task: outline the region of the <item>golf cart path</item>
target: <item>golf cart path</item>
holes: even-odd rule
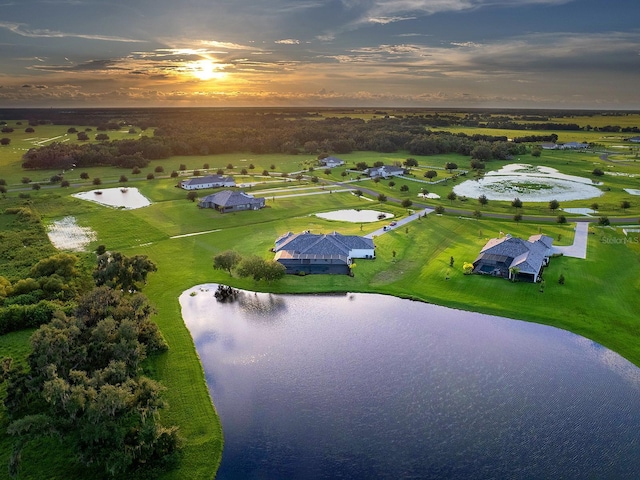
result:
[[[574,243],[569,246],[553,246],[553,253],[560,253],[568,257],[586,259],[587,253],[588,232],[589,226],[589,222],[577,222],[575,229]]]

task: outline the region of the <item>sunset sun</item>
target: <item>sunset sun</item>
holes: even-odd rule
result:
[[[219,80],[224,78],[228,75],[223,71],[223,65],[217,63],[209,59],[203,59],[187,64],[186,66],[186,70],[189,74],[202,81],[215,80]]]

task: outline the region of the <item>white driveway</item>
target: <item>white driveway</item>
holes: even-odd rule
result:
[[[588,234],[589,224],[588,222],[577,222],[575,229],[574,243],[569,246],[553,246],[553,253],[562,253],[564,256],[576,258],[586,259],[587,253]]]
[[[390,231],[401,227],[412,221],[416,220],[420,216],[428,214],[435,210],[432,208],[426,208],[413,214],[398,220],[395,226],[386,226],[386,230],[384,227],[377,230],[364,236],[364,238],[372,238],[381,235]]]

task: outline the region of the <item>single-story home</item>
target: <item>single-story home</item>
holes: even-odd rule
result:
[[[640,136],[635,136],[628,139],[628,140],[634,143],[640,143]]]
[[[217,175],[212,175],[197,177],[182,181],[179,184],[180,188],[187,190],[205,189],[209,188],[228,187],[232,187],[236,186],[235,180],[230,176],[224,176],[215,174]]]
[[[372,167],[365,170],[364,169],[364,173],[368,175],[372,178],[379,177],[383,178],[387,178],[395,176],[402,175],[407,171],[402,167],[391,165],[384,165],[380,167]]]
[[[566,149],[577,150],[582,149],[582,150],[590,148],[588,147],[590,146],[586,143],[574,142],[570,142],[559,145],[558,149]]]
[[[343,235],[336,232],[328,234],[313,234],[307,231],[297,234],[290,232],[281,236],[276,240],[274,249],[275,255],[274,259],[286,267],[286,273],[293,274],[351,274],[350,266],[355,258],[375,259],[375,247],[372,239],[353,235]]]
[[[540,279],[543,268],[548,265],[552,252],[553,238],[541,234],[532,236],[525,240],[507,235],[503,237],[491,239],[487,242],[474,262],[474,273],[484,274],[512,279],[514,275],[519,279],[536,283]]]
[[[540,145],[542,149],[549,150],[553,150],[558,148],[558,145],[555,143],[543,143]]]
[[[223,213],[235,211],[250,210],[257,210],[265,206],[265,198],[255,198],[254,196],[238,190],[224,190],[207,196],[198,202],[198,206],[202,208],[213,208]]]
[[[332,168],[341,166],[345,164],[345,161],[339,158],[332,156],[327,156],[329,157],[322,158],[318,160],[320,165],[325,167],[328,168]]]

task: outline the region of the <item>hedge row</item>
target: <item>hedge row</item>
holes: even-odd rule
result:
[[[36,304],[28,305],[19,305],[15,304],[0,308],[0,335],[28,328],[36,328],[50,321],[55,311],[61,310],[68,314],[72,313],[73,307],[69,305],[63,306],[58,303],[44,300]]]

